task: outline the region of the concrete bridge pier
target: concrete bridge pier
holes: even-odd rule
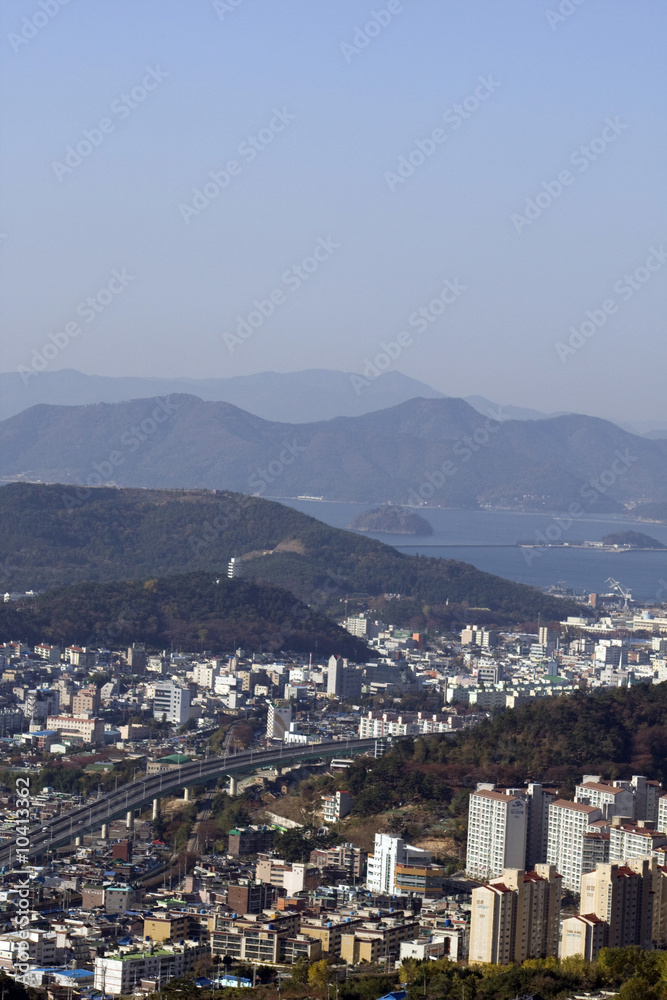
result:
[[[231,796],[236,796],[238,793],[238,779],[234,776],[229,776],[229,789],[228,794]]]
[[[80,847],[82,843],[82,839],[80,835],[79,835],[75,837],[75,847]]]
[[[159,798],[154,798],[152,805],[152,819],[153,821],[157,820],[159,813],[159,805],[160,801]]]
[[[101,827],[101,839],[105,840],[109,840],[109,829],[108,824],[104,823]]]
[[[184,794],[183,798],[185,802],[187,802],[191,801],[191,789],[188,787],[184,787]]]
[[[133,810],[128,810],[126,814],[126,829],[132,832],[133,828],[134,815]]]

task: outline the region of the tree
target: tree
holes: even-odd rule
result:
[[[309,976],[309,968],[307,959],[301,955],[292,966],[291,977],[292,983],[299,985],[304,985],[308,982]]]
[[[618,994],[619,1000],[661,1000],[662,992],[660,988],[652,986],[647,980],[639,977],[633,977],[624,983],[621,987]]]
[[[322,992],[326,990],[329,978],[329,967],[326,959],[322,959],[312,963],[308,971],[308,984]]]

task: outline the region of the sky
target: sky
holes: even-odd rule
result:
[[[0,133],[3,371],[74,368],[89,374],[210,377],[323,367],[360,374],[395,369],[453,396],[475,395],[544,411],[569,410],[628,420],[665,420],[664,319],[667,296],[666,140],[664,123],[666,6],[657,0],[368,0],[4,0],[0,8],[0,43],[3,47]]]

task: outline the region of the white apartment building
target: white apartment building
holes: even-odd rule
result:
[[[46,931],[42,929],[28,929],[24,931],[14,931],[6,933],[0,935],[0,968],[11,971],[15,965],[26,962],[25,942],[27,944],[27,962],[31,965],[47,966],[56,964],[56,931]]]
[[[182,687],[170,680],[156,681],[154,685],[154,698],[153,717],[160,720],[165,716],[167,722],[179,726],[188,721],[190,712],[190,694],[188,689]]]
[[[426,866],[431,864],[432,858],[430,852],[405,843],[401,838],[385,834],[377,833],[375,837],[374,855],[369,855],[367,861],[367,887],[370,891],[393,894],[395,890],[395,872],[397,864]]]
[[[270,704],[268,709],[266,734],[268,739],[273,739],[284,740],[286,735],[290,730],[290,726],[292,719],[292,709],[290,705],[278,706]]]
[[[492,785],[479,784],[476,792],[470,796],[466,864],[466,870],[471,877],[486,880],[500,875],[505,868],[523,869],[526,853],[527,827],[527,804],[522,794],[496,791]]]
[[[662,832],[667,832],[667,795],[662,795],[658,801],[658,806],[657,829]]]
[[[575,801],[600,809],[603,818],[610,820],[614,816],[621,816],[626,817],[631,821],[635,816],[634,791],[628,782],[602,782],[601,776],[595,776],[585,775],[582,783],[578,784],[575,789]]]
[[[46,729],[58,732],[61,737],[73,736],[81,738],[84,742],[92,744],[104,744],[104,723],[102,719],[96,718],[85,718],[73,716],[49,716],[46,721]]]
[[[557,870],[563,877],[563,889],[580,893],[581,879],[584,868],[584,834],[596,829],[591,825],[602,819],[602,813],[600,809],[591,805],[559,799],[552,803],[549,808],[548,840],[547,847],[547,863],[556,865]]]
[[[663,833],[645,827],[642,820],[639,825],[624,824],[612,825],[609,835],[609,862],[623,862],[634,859],[650,856],[656,849],[667,846],[667,836]]]
[[[195,684],[199,687],[208,690],[213,690],[215,686],[216,681],[220,674],[220,670],[218,666],[210,663],[198,663],[194,665],[192,672],[192,678]]]
[[[414,716],[405,716],[394,713],[384,713],[369,711],[366,716],[361,716],[359,726],[359,738],[377,738],[389,735],[395,736],[410,735],[417,735],[420,731],[420,724]]]
[[[344,623],[345,629],[353,635],[362,638],[367,636],[369,620],[364,616],[354,616],[346,619]]]
[[[353,803],[353,798],[348,791],[338,791],[329,795],[322,795],[321,798],[323,805],[323,817],[325,823],[332,823],[337,822],[350,813]]]
[[[96,957],[95,962],[94,979],[95,989],[101,990],[105,993],[115,995],[132,993],[139,985],[142,979],[154,980],[158,987],[175,977],[180,977],[193,970],[198,959],[210,953],[208,946],[192,942],[177,946],[163,946],[142,952],[125,951],[125,953],[107,957]]]

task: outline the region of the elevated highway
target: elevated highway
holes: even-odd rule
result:
[[[160,798],[172,795],[180,789],[185,789],[227,776],[234,790],[237,776],[253,773],[258,770],[280,768],[304,762],[330,759],[368,753],[378,756],[386,750],[386,741],[371,739],[351,739],[294,746],[281,745],[275,749],[211,756],[184,764],[175,769],[151,776],[143,775],[140,779],[97,797],[44,824],[31,827],[24,838],[20,836],[0,846],[0,866],[15,867],[26,858],[33,861],[53,849],[122,817],[129,819],[134,812],[152,803],[154,811]]]

